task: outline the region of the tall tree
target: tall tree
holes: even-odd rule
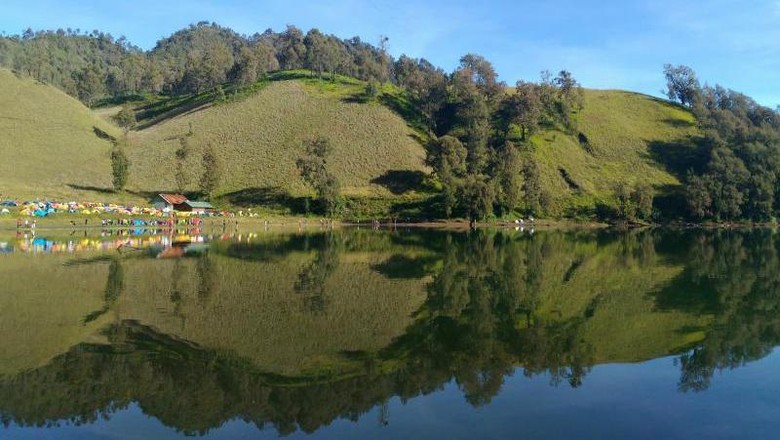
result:
[[[123,141],[115,144],[110,154],[112,170],[112,179],[114,190],[119,191],[123,190],[126,186],[129,176],[130,162],[125,152],[125,147],[128,142],[126,134]]]
[[[496,175],[498,204],[501,214],[509,214],[519,205],[522,195],[522,158],[516,146],[513,143],[506,141],[498,156]]]
[[[458,204],[464,180],[467,174],[467,158],[468,152],[465,146],[456,138],[452,136],[443,136],[433,143],[429,149],[427,160],[428,164],[432,167],[442,186],[442,195],[445,213],[447,217],[451,216]]]
[[[189,134],[179,137],[179,147],[175,152],[175,170],[174,175],[177,191],[182,194],[186,189],[189,182],[188,160],[190,155],[191,146],[190,148],[189,138],[192,133],[187,133]]]
[[[201,192],[205,195],[208,200],[212,199],[221,181],[223,168],[222,163],[212,145],[210,144],[206,146],[203,152],[202,161],[203,173],[200,179],[199,184]]]
[[[303,155],[297,160],[296,165],[304,181],[316,191],[318,200],[326,214],[331,216],[336,214],[341,203],[340,186],[338,179],[331,172],[328,168],[328,160],[332,153],[332,147],[329,140],[323,137],[319,137],[305,142]]]
[[[502,100],[499,110],[499,119],[502,124],[501,128],[507,136],[510,129],[513,124],[519,127],[522,141],[527,141],[529,136],[538,130],[543,109],[540,88],[535,84],[522,81],[518,81],[514,93],[508,95]]]
[[[524,184],[523,189],[525,199],[525,203],[527,208],[531,214],[538,215],[543,211],[543,189],[541,183],[540,171],[538,165],[534,159],[530,155],[524,158],[523,175]]]

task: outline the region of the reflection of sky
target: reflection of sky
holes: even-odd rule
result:
[[[343,439],[347,438],[394,439],[407,438],[474,439],[545,438],[608,439],[612,438],[649,439],[687,438],[692,439],[775,438],[780,425],[776,412],[780,405],[780,355],[776,352],[760,360],[719,375],[708,390],[698,393],[679,393],[676,388],[680,372],[671,356],[638,364],[613,364],[594,367],[580,388],[572,388],[565,384],[557,387],[549,386],[549,376],[524,377],[521,370],[506,378],[501,393],[486,406],[475,408],[467,403],[457,385],[451,382],[432,394],[413,398],[404,403],[397,398],[390,399],[386,405],[387,424],[380,424],[378,406],[362,416],[355,422],[339,419],[310,436],[297,432],[285,438]],[[175,439],[185,437],[145,414],[136,403],[118,412],[109,419],[82,426],[63,426],[47,429],[8,427],[4,434],[19,440],[46,438],[74,439],[131,438]],[[255,426],[239,420],[233,420],[206,435],[209,439],[276,438],[277,432],[270,426],[260,433]]]

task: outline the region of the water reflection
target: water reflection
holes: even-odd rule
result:
[[[61,422],[89,423],[137,401],[144,412],[185,433],[204,433],[236,417],[285,434],[299,429],[310,433],[338,418],[352,419],[396,396],[406,399],[432,393],[454,380],[470,405],[487,405],[500,393],[506,376],[518,370],[527,376],[545,375],[554,386],[581,387],[598,364],[643,361],[669,355],[677,356],[680,392],[707,390],[716,371],[728,370],[767,356],[780,337],[780,241],[772,231],[556,232],[399,233],[349,230],[307,234],[264,234],[238,237],[148,238],[152,252],[118,252],[63,258],[54,255],[32,261],[24,252],[0,257],[0,276],[37,281],[12,283],[0,297],[0,321],[6,338],[0,343],[0,413],[5,424],[44,426]],[[72,286],[66,308],[58,299],[62,285]],[[163,252],[192,258],[158,259]]]

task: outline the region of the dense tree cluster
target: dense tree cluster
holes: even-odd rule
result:
[[[379,48],[355,38],[343,40],[314,29],[305,34],[293,25],[281,32],[269,30],[249,36],[242,35],[214,23],[200,22],[159,41],[151,51],[144,51],[128,42],[124,37],[117,38],[96,30],[88,33],[78,29],[33,32],[30,28],[21,35],[0,38],[0,65],[29,75],[41,81],[55,85],[89,105],[102,98],[112,98],[143,93],[187,94],[209,91],[224,83],[243,85],[254,82],[264,73],[281,69],[309,69],[319,75],[340,73],[366,80],[385,82],[390,79],[392,62],[385,49],[387,39],[382,38]]]
[[[463,215],[476,220],[493,214],[506,215],[521,206],[530,213],[538,213],[544,210],[545,199],[539,180],[539,172],[531,154],[530,136],[542,126],[572,132],[577,126],[573,115],[583,107],[582,89],[570,73],[564,70],[554,77],[544,71],[540,83],[518,82],[514,90],[509,90],[505,84],[497,81],[497,75],[490,62],[478,55],[468,54],[462,58],[459,68],[449,76],[429,67],[425,61],[411,62],[403,58],[398,62],[404,66],[401,82],[420,102],[435,139],[428,151],[428,162],[436,174],[442,186],[442,201],[445,215]]]
[[[665,69],[669,97],[690,108],[694,114],[703,132],[701,146],[705,160],[701,163],[692,163],[686,179],[686,197],[691,215],[699,219],[731,220],[742,219],[764,221],[775,217],[780,205],[780,113],[762,106],[743,94],[720,86],[700,85],[692,69],[684,66],[675,67],[667,65]]]

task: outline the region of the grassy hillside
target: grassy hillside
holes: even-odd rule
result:
[[[534,136],[535,156],[540,164],[543,185],[551,199],[551,210],[558,214],[586,214],[598,201],[611,203],[613,187],[619,183],[648,183],[660,191],[669,185],[680,185],[673,172],[675,159],[686,155],[692,147],[692,137],[699,135],[693,115],[679,106],[645,95],[622,91],[585,90],[584,109],[578,117],[578,134],[570,135],[557,131],[546,131]]]
[[[190,191],[197,191],[197,182],[202,171],[201,156],[206,145],[214,146],[224,165],[224,178],[217,192],[225,202],[252,204],[278,203],[289,207],[299,197],[312,193],[299,176],[294,162],[303,152],[303,142],[316,136],[327,136],[335,148],[329,163],[347,196],[392,198],[417,188],[428,171],[424,164],[425,153],[415,114],[396,87],[385,85],[377,98],[364,96],[366,83],[343,76],[334,81],[313,79],[304,71],[278,72],[243,90],[226,89],[227,99],[217,102],[209,93],[134,104],[141,123],[132,133],[128,153],[132,162],[128,194],[112,194],[108,142],[96,136],[95,127],[116,137],[120,131],[109,121],[119,107],[105,107],[93,112],[60,91],[0,69],[0,127],[7,135],[0,139],[0,154],[11,159],[0,162],[0,187],[5,196],[26,198],[49,197],[144,201],[140,195],[174,189],[175,151],[185,136],[192,150],[186,166]],[[584,110],[577,115],[578,127],[574,134],[553,130],[542,131],[532,138],[551,215],[592,216],[599,203],[613,204],[613,189],[617,183],[649,183],[660,193],[675,189],[698,132],[691,114],[678,106],[644,95],[629,92],[587,90]],[[367,205],[356,209],[376,209]]]
[[[365,84],[355,80],[343,79],[335,83],[310,79],[301,79],[296,75],[290,75],[300,79],[271,81],[257,85],[259,91],[246,97],[215,105],[197,106],[175,117],[157,117],[141,125],[147,127],[134,133],[130,156],[134,166],[130,182],[131,189],[146,191],[175,187],[173,172],[174,152],[179,146],[179,137],[188,133],[191,126],[193,135],[188,138],[194,152],[190,159],[190,190],[197,190],[197,180],[202,170],[200,163],[203,147],[210,144],[215,147],[225,166],[225,175],[218,193],[231,193],[249,188],[280,189],[292,195],[305,194],[309,191],[298,174],[295,163],[302,153],[304,141],[319,136],[327,137],[335,149],[328,164],[341,182],[346,195],[387,195],[391,193],[380,183],[395,173],[424,171],[424,149],[416,139],[416,134],[399,115],[374,100],[361,99]]]
[[[95,129],[117,136],[118,130],[110,124],[95,115],[77,100],[54,88],[25,77],[19,77],[7,70],[0,68],[0,159],[0,198],[5,196],[26,198],[43,197],[77,198],[85,194],[95,195],[80,188],[90,187],[109,188],[111,183],[111,174],[109,156],[110,142],[97,136]]]

